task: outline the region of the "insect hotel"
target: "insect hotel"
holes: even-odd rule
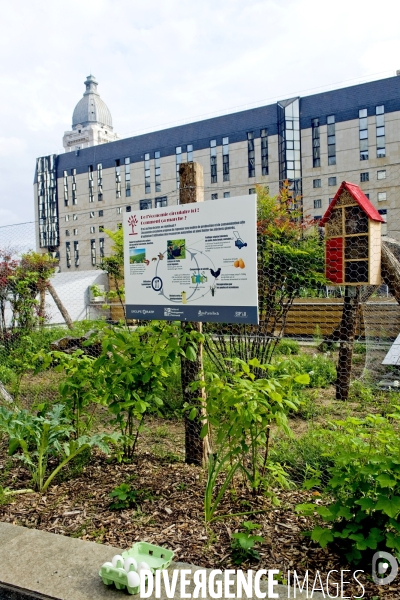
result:
[[[340,187],[320,222],[320,226],[325,226],[325,276],[331,283],[339,285],[381,285],[381,223],[385,221],[363,192],[357,185],[344,181]]]

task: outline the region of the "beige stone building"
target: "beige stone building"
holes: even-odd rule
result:
[[[343,180],[358,184],[387,221],[383,229],[384,234],[400,239],[400,76],[304,97],[292,98],[270,105],[129,138],[116,139],[109,110],[97,94],[97,82],[90,75],[85,82],[86,92],[74,111],[72,132],[66,132],[64,139],[65,154],[37,158],[34,192],[37,227],[37,245],[40,250],[59,254],[61,271],[92,269],[107,254],[109,241],[102,229],[116,230],[124,212],[177,204],[179,195],[177,170],[181,162],[196,161],[204,167],[205,201],[251,193],[257,183],[268,185],[271,194],[277,194],[283,180],[288,179],[297,193],[301,195],[304,215],[317,219],[322,216]]]

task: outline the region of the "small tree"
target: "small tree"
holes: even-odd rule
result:
[[[107,272],[109,279],[115,289],[107,291],[107,301],[117,299],[121,306],[123,312],[125,324],[127,324],[125,306],[124,301],[125,297],[124,276],[124,255],[123,232],[122,228],[115,231],[104,229],[104,232],[109,236],[113,243],[111,248],[112,252],[111,256],[103,257],[98,267],[100,269]],[[103,296],[104,292],[99,290],[98,286],[92,286],[92,291],[95,296]]]
[[[239,324],[231,325],[232,329],[227,336],[208,336],[206,340],[206,349],[210,357],[219,370],[224,371],[229,368],[224,359],[237,357],[246,362],[256,357],[263,364],[270,363],[275,349],[284,332],[287,316],[295,298],[308,289],[314,289],[324,282],[324,255],[323,246],[313,220],[303,217],[296,207],[299,199],[295,199],[286,181],[278,197],[271,197],[267,188],[257,185],[257,245],[258,265],[259,327]],[[216,326],[208,325],[206,331],[213,332]]]

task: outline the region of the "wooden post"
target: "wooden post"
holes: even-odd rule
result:
[[[349,391],[351,375],[352,361],[354,341],[360,297],[360,286],[346,286],[344,300],[342,317],[340,325],[339,340],[340,340],[338,364],[337,368],[336,397],[337,400],[347,400]]]
[[[201,439],[200,434],[204,421],[204,402],[198,402],[199,391],[190,391],[190,383],[204,379],[203,358],[203,345],[199,343],[197,357],[193,362],[185,357],[181,357],[181,383],[184,402],[192,406],[198,405],[198,416],[193,420],[189,420],[186,413],[185,418],[185,463],[201,466],[206,466],[210,450],[210,443],[208,435]],[[198,163],[192,162],[190,163],[182,163],[179,168],[180,184],[179,194],[180,204],[204,201],[204,184],[203,167]],[[202,322],[181,322],[182,329],[187,330],[193,329],[202,333]],[[204,388],[199,396],[205,401],[205,393]]]

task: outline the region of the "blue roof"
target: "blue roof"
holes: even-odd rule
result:
[[[102,163],[103,169],[115,166],[115,160],[130,157],[131,162],[143,161],[146,152],[160,151],[161,156],[174,155],[176,146],[182,146],[182,151],[186,151],[186,144],[193,144],[193,150],[208,148],[211,139],[216,139],[219,146],[222,142],[222,137],[228,136],[231,143],[247,140],[247,131],[254,131],[254,136],[259,137],[261,128],[268,128],[268,135],[276,135],[278,131],[277,103],[170,128],[80,150],[78,157],[74,151],[59,155],[57,159],[57,177],[61,177],[64,170],[76,169],[78,173],[87,172],[88,166]],[[376,105],[384,104],[386,113],[400,110],[400,76],[388,78],[300,98],[300,125],[302,129],[311,127],[311,119],[319,117],[321,125],[326,123],[326,117],[334,113],[336,122],[358,118],[358,109],[367,107],[368,115],[374,115]]]

